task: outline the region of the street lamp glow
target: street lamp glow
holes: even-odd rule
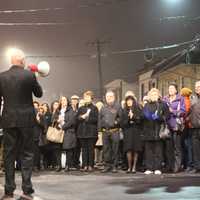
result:
[[[166,3],[173,4],[179,3],[183,0],[164,0]]]

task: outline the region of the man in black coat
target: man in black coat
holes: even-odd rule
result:
[[[16,187],[15,180],[15,164],[16,158],[19,158],[21,162],[22,182],[22,186],[23,194],[20,198],[21,200],[32,199],[32,193],[34,193],[31,181],[33,162],[34,153],[33,152],[34,133],[33,128],[36,123],[36,118],[34,109],[33,104],[32,93],[37,97],[41,97],[43,93],[42,89],[33,73],[27,70],[24,70],[25,64],[25,57],[24,53],[20,50],[15,50],[11,56],[11,62],[12,66],[9,70],[4,72],[0,74],[0,100],[4,99],[3,100],[4,104],[1,119],[1,125],[4,131],[4,155],[5,177],[5,195],[0,199],[5,200],[13,199],[13,194]]]

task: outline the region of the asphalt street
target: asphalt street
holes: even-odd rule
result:
[[[43,173],[33,175],[33,180],[35,191],[36,200],[106,200],[154,200],[200,200],[200,174],[194,174],[192,175],[184,173],[176,174],[165,174],[160,176],[154,175],[145,176],[144,174],[140,173],[132,175],[128,175],[123,172],[116,174],[107,174],[105,175],[98,172],[91,174],[87,173],[73,172],[68,173],[42,172]],[[20,188],[21,178],[19,173],[17,173],[16,178],[17,186],[16,197],[21,194]],[[3,194],[3,177],[0,177],[0,193]]]

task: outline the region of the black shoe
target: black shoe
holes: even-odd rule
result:
[[[107,173],[111,171],[111,167],[106,167],[100,172],[103,173]]]
[[[64,168],[66,169],[63,171],[68,172],[70,171],[70,168],[68,166]]]
[[[55,168],[57,169],[54,171],[59,172],[63,169],[61,167],[57,167],[59,168]]]
[[[33,173],[34,172],[38,173],[39,171],[40,170],[36,167],[34,167],[33,169]]]

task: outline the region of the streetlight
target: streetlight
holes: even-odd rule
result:
[[[181,2],[182,1],[184,0],[162,0],[165,1],[167,3],[172,4],[176,4]]]

